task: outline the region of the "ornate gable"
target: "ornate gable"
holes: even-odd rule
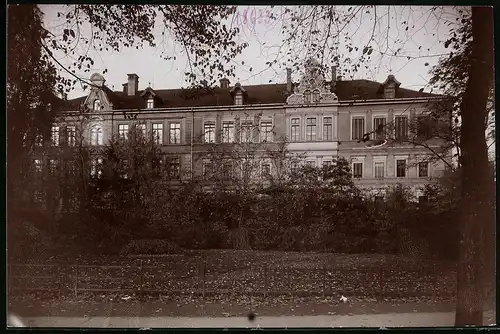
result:
[[[84,103],[85,107],[92,112],[98,112],[109,111],[113,109],[113,106],[104,90],[105,79],[101,74],[95,73],[91,76],[90,80],[92,84],[90,88],[90,92],[86,99]]]
[[[287,104],[317,104],[338,102],[337,96],[329,90],[330,87],[326,84],[324,75],[321,70],[321,66],[315,59],[311,58],[305,63],[305,72],[299,84],[294,90],[293,94],[287,98]]]

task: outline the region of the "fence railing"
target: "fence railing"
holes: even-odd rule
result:
[[[153,294],[194,295],[204,297],[211,295],[232,295],[261,296],[266,297],[283,295],[298,296],[369,296],[377,298],[392,297],[447,296],[455,294],[455,271],[434,266],[411,269],[370,268],[356,269],[347,269],[324,266],[317,268],[287,268],[266,265],[256,268],[234,268],[225,270],[202,263],[181,270],[160,266],[147,266],[141,261],[138,266],[64,265],[11,264],[8,268],[8,291],[11,296],[23,291],[37,291],[54,292],[58,294],[72,294],[76,297],[84,293],[121,293],[142,295]]]

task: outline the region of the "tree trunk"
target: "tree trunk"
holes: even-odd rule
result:
[[[493,16],[492,7],[472,7],[472,30],[473,38],[470,59],[470,70],[465,92],[461,107],[462,123],[461,142],[462,164],[462,188],[460,221],[462,230],[457,278],[457,297],[455,326],[472,325],[482,325],[485,295],[483,280],[485,276],[485,256],[490,247],[484,245],[484,231],[489,229],[487,224],[494,224],[491,202],[491,188],[493,184],[493,179],[489,168],[485,132],[486,105],[488,97],[489,88],[493,78]]]

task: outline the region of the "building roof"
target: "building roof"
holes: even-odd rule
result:
[[[214,106],[226,106],[235,104],[229,90],[233,87],[225,88],[217,88],[210,89],[173,89],[153,90],[162,101],[154,107],[163,108]],[[360,100],[383,99],[383,84],[378,82],[367,80],[341,80],[336,82],[335,93],[338,97],[339,101],[346,100]],[[252,85],[243,87],[247,93],[246,104],[261,104],[286,103],[286,99],[290,95],[287,91],[287,83],[282,84],[274,84]],[[138,91],[136,95],[130,96],[121,91],[111,91],[106,85],[103,88],[112,104],[114,109],[143,109],[145,105],[145,99],[141,95],[145,90]],[[421,92],[399,87],[396,90],[396,98],[438,97],[439,95]],[[78,110],[81,104],[85,102],[86,95],[78,98],[66,101],[64,109],[69,111]]]

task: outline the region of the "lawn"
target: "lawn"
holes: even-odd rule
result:
[[[57,295],[72,295],[80,300],[88,295],[97,295],[117,293],[121,295],[152,295],[157,297],[162,295],[212,297],[216,296],[275,297],[282,296],[309,297],[340,296],[368,298],[394,297],[399,298],[431,296],[451,296],[455,289],[455,276],[453,265],[448,263],[425,261],[388,255],[310,253],[220,250],[190,251],[184,254],[154,257],[81,256],[75,259],[63,255],[42,261],[38,261],[36,266],[15,266],[11,268],[13,276],[23,276],[11,280],[11,291],[15,295],[25,295],[26,291],[15,288],[27,287],[36,290],[54,289]]]

